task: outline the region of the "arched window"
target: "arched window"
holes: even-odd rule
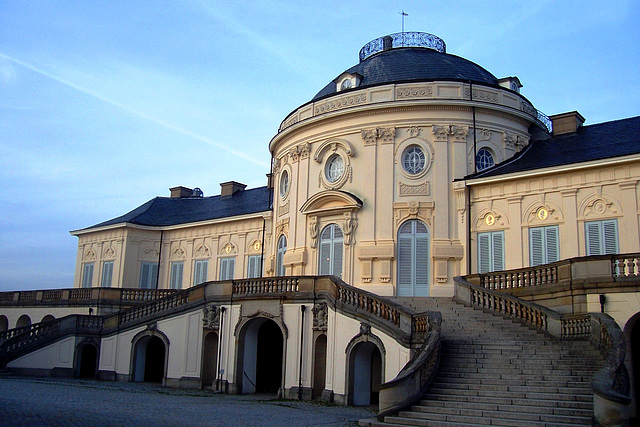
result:
[[[319,247],[319,275],[333,275],[341,277],[342,273],[343,243],[343,234],[340,228],[337,224],[330,224],[323,229],[320,236]]]
[[[495,164],[494,158],[492,154],[489,150],[485,148],[481,148],[476,155],[476,166],[478,171],[481,171],[491,167]]]
[[[425,224],[418,220],[411,220],[403,223],[398,232],[397,277],[397,296],[428,296],[429,282],[429,267],[430,263],[429,248],[429,232]]]
[[[285,276],[285,270],[284,263],[283,259],[287,249],[287,238],[282,234],[278,241],[277,252],[276,263],[276,267],[275,276]]]

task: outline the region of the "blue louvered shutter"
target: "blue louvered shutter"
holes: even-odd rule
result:
[[[491,233],[478,233],[478,273],[485,273],[491,271]]]
[[[493,232],[491,238],[492,236],[493,252],[493,262],[492,271],[500,271],[504,270],[504,234],[501,230],[500,232]]]
[[[539,227],[535,228],[530,228],[530,266],[536,266],[545,263],[544,250],[544,231],[543,227]]]
[[[608,220],[602,221],[603,232],[604,240],[603,244],[604,248],[604,254],[614,254],[618,253],[618,242],[617,235],[618,237],[617,226],[617,220]]]
[[[551,263],[559,261],[560,257],[559,252],[559,233],[558,226],[550,226],[545,228],[545,235],[546,259],[543,261],[546,263]]]

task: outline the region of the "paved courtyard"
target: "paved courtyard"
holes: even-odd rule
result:
[[[41,378],[27,378],[0,375],[0,426],[150,426],[321,426],[357,426],[357,420],[374,416],[374,412],[369,408],[336,406],[312,402],[277,400],[272,396],[256,395],[229,395],[197,390],[174,389],[148,384]]]

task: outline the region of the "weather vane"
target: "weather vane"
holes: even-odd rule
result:
[[[404,18],[409,15],[408,14],[404,12],[404,10],[401,11],[403,12],[400,12],[398,13],[402,15],[402,33],[404,33]]]

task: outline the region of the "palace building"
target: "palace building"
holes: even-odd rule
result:
[[[225,385],[230,392],[256,391],[262,381],[287,396],[320,397],[349,404],[370,403],[379,398],[359,396],[360,379],[358,360],[365,357],[369,383],[389,383],[421,354],[416,319],[395,306],[404,301],[453,299],[521,321],[550,335],[568,338],[568,332],[551,332],[556,314],[564,329],[567,317],[607,311],[625,338],[631,397],[640,375],[632,370],[640,349],[630,338],[640,336],[639,258],[640,248],[640,116],[590,125],[577,111],[546,117],[524,96],[523,83],[515,76],[497,77],[479,65],[447,52],[444,41],[428,33],[399,33],[375,39],[361,49],[358,63],[334,78],[312,98],[286,116],[268,146],[272,160],[266,186],[250,189],[236,181],[222,183],[219,195],[204,195],[200,189],[178,186],[119,217],[70,233],[79,240],[73,289],[61,291],[53,302],[41,290],[25,300],[11,292],[0,301],[0,332],[77,313],[105,316],[101,334],[91,336],[97,375],[106,379],[145,380],[143,352],[166,347],[158,376],[166,385]],[[143,303],[176,297],[189,294],[190,301],[157,306],[145,314],[134,311]],[[282,349],[268,356],[260,347],[260,334],[276,338]],[[260,377],[262,359],[279,366],[274,379]],[[23,370],[38,363],[27,354],[7,364]],[[67,365],[78,371],[78,341],[73,341]],[[149,290],[145,301],[121,297],[131,290]],[[185,348],[179,357],[169,353],[169,342]],[[134,313],[125,322],[132,322],[128,333],[122,332],[123,313]],[[508,309],[515,301],[529,308],[521,312]],[[594,416],[600,420],[599,401],[595,397]],[[523,313],[541,310],[544,320]],[[480,303],[478,285],[489,292]],[[293,292],[307,292],[303,298],[283,296]],[[242,372],[257,381],[243,384]],[[214,368],[207,351],[217,351]],[[380,390],[381,407],[389,396]],[[203,334],[202,323],[216,335]],[[186,328],[186,336],[170,335]],[[119,290],[117,299],[106,295]],[[313,344],[303,351],[305,339]],[[162,331],[163,320],[172,326]],[[61,367],[52,362],[45,369]]]

